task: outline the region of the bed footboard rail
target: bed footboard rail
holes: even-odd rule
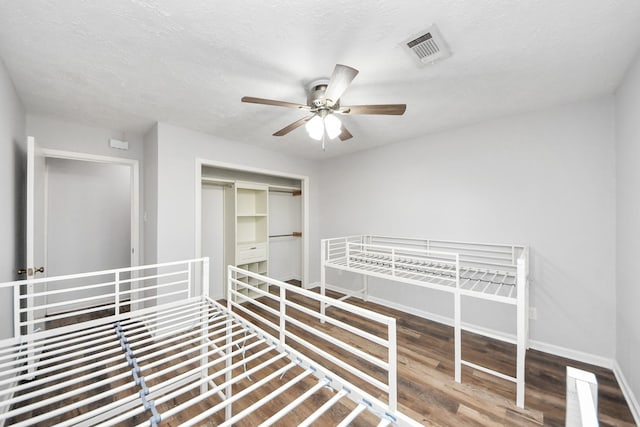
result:
[[[155,310],[156,306],[186,300],[199,295],[208,293],[209,263],[208,258],[196,259],[83,273],[10,282],[0,284],[0,290],[7,290],[12,293],[14,325],[13,339],[18,340],[24,335],[38,333],[45,335],[47,330],[61,328],[98,317],[117,316],[123,312],[134,311]]]
[[[248,319],[271,335],[281,349],[304,359],[312,366],[332,366],[332,388],[339,389],[353,383],[365,385],[352,391],[359,400],[368,403],[380,401],[372,397],[382,393],[386,398],[386,407],[376,409],[388,413],[391,419],[398,410],[396,319],[340,301],[248,271],[228,266],[228,308]],[[331,303],[332,309],[330,313],[322,313],[319,307]],[[257,282],[269,284],[268,290],[249,284]]]

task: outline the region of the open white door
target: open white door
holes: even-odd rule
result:
[[[44,222],[44,193],[45,171],[45,158],[35,141],[34,137],[27,137],[27,167],[26,190],[26,266],[25,270],[27,281],[27,305],[32,307],[34,302],[33,297],[34,285],[30,281],[38,277],[44,277],[44,262],[45,258],[44,245],[44,235],[45,231]],[[31,333],[38,327],[43,327],[29,322],[26,332]],[[29,311],[28,320],[33,321],[33,313]]]

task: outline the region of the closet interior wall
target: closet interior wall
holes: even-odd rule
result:
[[[302,241],[301,237],[302,227],[302,198],[299,190],[280,187],[270,187],[269,192],[269,263],[270,275],[284,281],[296,280],[301,281],[302,277]]]

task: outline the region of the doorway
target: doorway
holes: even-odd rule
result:
[[[129,223],[129,239],[127,243],[128,261],[122,261],[118,267],[138,265],[139,219],[139,166],[137,160],[72,152],[43,148],[36,144],[34,137],[27,137],[27,143],[26,218],[26,265],[23,270],[27,275],[27,281],[44,276],[53,276],[57,271],[50,272],[46,252],[51,257],[54,250],[68,259],[78,258],[78,254],[74,255],[66,251],[67,246],[72,250],[87,250],[90,246],[100,247],[104,242],[91,241],[70,245],[58,245],[47,248],[46,231],[49,219],[47,218],[48,194],[47,187],[49,186],[47,169],[55,160],[76,161],[80,168],[88,168],[92,170],[96,165],[121,166],[127,171],[128,185],[126,190],[122,190],[129,199],[129,212],[127,216]],[[81,262],[75,262],[75,273],[100,269],[100,266],[86,264]],[[86,204],[75,208],[69,215],[81,214],[88,216]],[[54,305],[47,309],[49,313],[72,308]],[[27,283],[27,295],[33,294],[33,283]],[[87,305],[99,305],[98,301],[88,300]],[[109,229],[108,225],[101,223],[103,231]],[[94,195],[99,197],[100,191],[94,191]],[[32,304],[30,295],[26,303]],[[72,282],[65,286],[75,286]],[[59,269],[56,274],[62,274]],[[123,180],[125,172],[122,172]]]
[[[130,169],[127,165],[55,158],[45,158],[45,265],[49,276],[58,276],[86,272],[107,270],[131,266],[131,200]],[[49,291],[90,284],[85,279],[80,283],[66,281],[48,285]],[[76,298],[88,298],[105,293],[103,287],[90,290],[76,291]],[[63,294],[50,294],[47,299],[47,304],[61,304],[67,297]],[[108,303],[110,300],[90,299],[88,305],[94,306]],[[55,314],[56,308],[49,308],[47,314]],[[65,310],[80,308],[64,305]]]

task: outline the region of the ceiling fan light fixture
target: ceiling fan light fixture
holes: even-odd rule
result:
[[[310,137],[316,140],[321,140],[324,132],[324,126],[323,119],[318,115],[316,115],[305,124],[305,128]]]
[[[333,114],[327,114],[324,119],[324,126],[328,135],[330,139],[336,138],[341,132],[342,124],[340,120]]]
[[[249,103],[275,106],[307,111],[312,114],[296,121],[275,132],[273,136],[281,137],[304,125],[310,138],[321,141],[323,150],[325,146],[325,135],[332,139],[339,138],[342,142],[354,137],[335,114],[352,115],[403,115],[406,109],[406,104],[355,105],[347,106],[340,106],[340,99],[358,73],[357,69],[341,64],[336,64],[333,73],[329,79],[324,78],[315,80],[309,84],[306,105],[283,101],[246,96],[242,97],[240,101]],[[432,34],[422,36],[417,40],[412,40],[410,44],[431,40]]]

